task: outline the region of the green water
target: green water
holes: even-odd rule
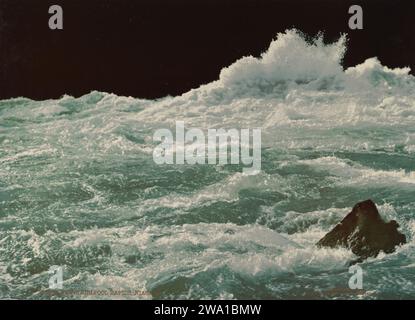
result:
[[[415,225],[415,90],[413,78],[402,71],[386,69],[374,60],[368,60],[358,68],[344,72],[334,65],[333,76],[304,81],[281,81],[283,71],[289,79],[297,75],[284,70],[284,64],[275,66],[279,78],[275,79],[264,73],[278,63],[264,59],[267,69],[241,71],[238,62],[215,82],[178,97],[169,97],[155,101],[131,98],[96,92],[77,98],[66,96],[56,100],[34,101],[23,98],[0,101],[0,298],[47,299],[74,299],[101,298],[141,299],[180,298],[188,299],[303,298],[399,299],[415,297],[415,252],[413,240]],[[151,139],[157,128],[173,128],[175,121],[185,121],[186,127],[209,128],[262,128],[262,171],[253,177],[242,174],[242,165],[155,165],[152,155],[156,143]],[[375,201],[384,219],[397,219],[409,242],[394,253],[371,258],[359,265],[364,269],[363,293],[350,291],[348,263],[355,258],[349,250],[316,248],[314,244],[347,214],[355,203],[369,198]],[[337,55],[336,47],[324,49],[321,68],[314,68],[320,56],[306,50],[323,50],[322,45],[308,48],[299,37],[289,34],[280,45],[270,49],[267,54],[292,46],[305,54],[298,62],[311,65],[308,77],[328,66],[324,54]],[[61,266],[63,270],[63,290],[50,294],[49,283],[51,266]],[[96,293],[103,290],[137,292],[141,294],[100,296]],[[95,296],[77,293],[72,290],[96,292]],[[245,79],[252,74],[262,79],[257,81]]]

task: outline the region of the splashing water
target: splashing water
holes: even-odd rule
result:
[[[415,291],[415,252],[413,239],[415,225],[415,82],[408,69],[388,69],[374,57],[344,71],[341,64],[346,42],[344,37],[332,44],[324,44],[321,38],[308,43],[296,29],[279,34],[260,58],[244,57],[222,71],[218,80],[176,97],[168,97],[154,101],[94,92],[79,98],[65,96],[58,100],[34,101],[24,98],[0,101],[0,298],[48,299],[49,266],[64,265],[64,290],[133,290],[146,292],[141,298],[337,298],[367,299],[386,298],[413,298]],[[241,165],[155,165],[152,159],[154,131],[159,128],[173,128],[176,121],[185,121],[186,127],[211,128],[262,128],[262,172],[254,177],[241,174]],[[397,219],[409,242],[392,254],[370,259],[363,263],[365,294],[358,295],[346,290],[349,278],[347,263],[355,257],[348,250],[315,248],[314,244],[344,216],[357,201],[372,198],[378,205],[383,217]],[[65,298],[81,298],[74,294]]]

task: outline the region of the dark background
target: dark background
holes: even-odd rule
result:
[[[312,37],[323,30],[327,42],[337,39],[341,33],[347,33],[349,38],[348,49],[344,62],[345,67],[362,62],[369,57],[377,56],[383,64],[392,67],[410,66],[415,71],[415,1],[389,0],[229,0],[0,0],[0,99],[23,96],[35,99],[57,98],[66,93],[77,96],[96,90],[145,98],[152,98],[179,94],[218,78],[220,70],[245,55],[257,56],[266,49],[277,33],[294,26]],[[64,14],[64,30],[53,31],[48,29],[48,7],[54,4],[62,5]],[[348,7],[353,4],[362,5],[364,12],[364,30],[348,30]]]

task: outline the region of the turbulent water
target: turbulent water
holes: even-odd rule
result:
[[[345,71],[341,64],[347,41],[343,38],[332,44],[326,44],[319,38],[308,43],[295,29],[278,35],[261,57],[244,57],[222,71],[218,80],[177,97],[147,100],[96,92],[77,98],[65,96],[57,100],[35,101],[25,98],[0,101],[0,298],[61,299],[89,299],[99,292],[114,290],[139,293],[98,297],[132,299],[189,298],[215,299],[268,298],[347,298],[358,299],[415,298],[415,78],[409,74],[409,69],[389,69],[373,57]],[[184,121],[186,128],[262,128],[262,172],[257,175],[244,175],[240,165],[155,165],[152,155],[154,131],[159,128],[174,128],[175,121]],[[348,263],[356,257],[348,250],[316,248],[314,244],[346,214],[356,202],[370,198],[377,203],[383,217],[397,220],[409,242],[388,255],[381,254],[360,264],[364,271],[363,289],[356,292],[348,289],[349,274]],[[63,290],[59,296],[49,293],[49,267],[63,266]]]

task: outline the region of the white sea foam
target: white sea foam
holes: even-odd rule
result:
[[[341,178],[338,183],[344,185],[357,185],[361,187],[375,184],[378,186],[396,186],[400,184],[405,185],[410,185],[415,184],[415,171],[395,170],[378,170],[355,163],[353,161],[340,159],[336,157],[323,157],[311,160],[300,160],[299,163],[307,164],[315,170],[327,172],[337,177]]]

